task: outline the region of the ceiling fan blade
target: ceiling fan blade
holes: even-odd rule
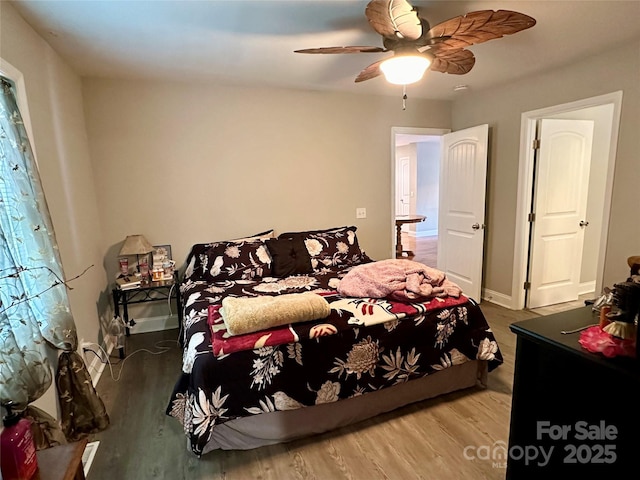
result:
[[[430,70],[450,74],[460,75],[468,73],[473,67],[475,63],[475,57],[471,51],[463,49],[451,49],[447,48],[439,49],[435,48],[430,50],[434,55],[435,57],[430,67]]]
[[[423,33],[422,23],[417,11],[407,0],[371,0],[367,5],[365,9],[365,14],[370,24],[375,31],[384,37],[396,39],[417,40]]]
[[[509,35],[532,27],[536,24],[536,20],[529,16],[518,12],[503,10],[486,10],[472,12],[450,19],[431,28],[427,35],[434,43],[443,44],[452,49],[459,49],[490,40],[500,38],[505,35]]]
[[[386,52],[387,50],[383,48],[379,47],[369,46],[346,46],[342,47],[328,47],[314,48],[295,50],[294,53],[321,54],[335,54],[358,53],[367,53]]]
[[[382,62],[387,59],[382,59],[368,66],[359,73],[355,80],[356,84],[357,83],[368,80],[376,77],[382,74],[382,72],[379,67]]]

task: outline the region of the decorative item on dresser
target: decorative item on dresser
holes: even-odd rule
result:
[[[605,287],[605,294],[594,302],[592,309],[599,312],[599,324],[590,327],[581,332],[579,342],[583,347],[591,352],[600,353],[607,357],[628,356],[640,358],[640,344],[637,340],[638,334],[638,323],[640,316],[640,276],[634,274],[636,261],[633,257],[629,257],[628,262],[630,269],[630,275],[626,281],[614,284],[613,289]]]
[[[488,372],[502,364],[502,354],[479,306],[468,298],[439,271],[407,259],[391,259],[373,262],[360,247],[354,226],[347,226],[321,230],[282,233],[276,238],[272,231],[241,239],[194,245],[187,258],[185,273],[180,286],[184,310],[181,340],[184,347],[182,369],[165,413],[181,420],[192,452],[199,456],[215,449],[248,449],[288,441],[347,425],[414,402],[456,390],[485,385]],[[369,297],[343,294],[342,286],[367,289]],[[406,286],[395,288],[391,276],[385,278],[385,273],[406,275]],[[241,334],[232,335],[240,325]],[[242,312],[248,316],[244,326]]]

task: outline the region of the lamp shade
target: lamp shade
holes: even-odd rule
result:
[[[380,68],[389,83],[401,85],[406,85],[414,83],[420,80],[431,63],[431,61],[426,55],[397,55],[386,60],[380,64]]]
[[[136,235],[131,235],[127,236],[121,249],[119,254],[120,256],[133,255],[141,255],[146,254],[153,251],[154,249],[150,242],[142,235],[138,234]]]

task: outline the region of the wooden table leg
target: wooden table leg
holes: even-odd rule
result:
[[[408,223],[416,223],[424,221],[426,218],[426,216],[420,215],[415,215],[413,216],[407,216],[403,218],[396,218],[396,228],[397,232],[396,239],[396,258],[403,258],[407,257],[411,259],[415,256],[414,252],[410,250],[403,250],[402,243],[402,233],[401,229],[403,224]]]

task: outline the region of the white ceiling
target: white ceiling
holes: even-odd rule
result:
[[[292,53],[296,49],[329,46],[363,45],[382,46],[381,37],[372,30],[363,14],[367,1],[338,1],[154,0],[138,1],[116,0],[14,0],[13,4],[18,11],[81,76],[126,79],[161,79],[214,82],[236,85],[265,86],[387,95],[401,95],[401,87],[387,84],[381,76],[355,85],[355,77],[364,67],[391,53],[368,53],[333,55],[307,55]],[[640,0],[604,0],[474,1],[412,1],[432,26],[450,18],[476,10],[503,9],[519,11],[535,18],[538,22],[532,29],[470,47],[476,57],[476,65],[470,73],[460,76],[428,72],[420,83],[408,87],[408,96],[436,99],[453,99],[465,92],[454,92],[454,87],[463,83],[475,91],[555,68],[592,54],[610,50],[632,39],[640,38]]]

